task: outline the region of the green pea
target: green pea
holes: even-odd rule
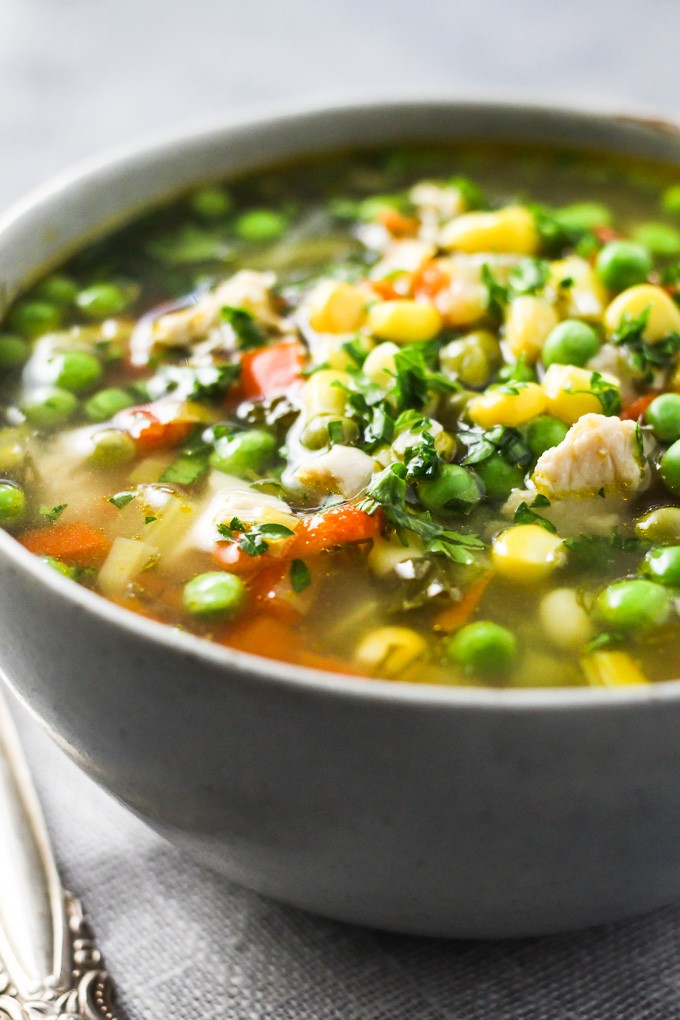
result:
[[[549,415],[539,415],[528,423],[526,427],[526,441],[534,458],[538,459],[543,452],[556,446],[564,439],[570,428],[561,420]]]
[[[483,491],[479,481],[473,473],[456,464],[442,464],[436,477],[421,480],[418,484],[418,496],[425,509],[438,511],[447,510],[468,513],[482,500]]]
[[[56,387],[46,386],[33,390],[22,404],[21,409],[29,424],[39,429],[54,429],[66,424],[75,414],[78,404],[76,396],[70,392]]]
[[[192,211],[202,219],[210,221],[223,218],[230,213],[233,207],[233,201],[228,192],[218,187],[205,187],[196,192],[190,197],[189,204]]]
[[[236,220],[234,226],[237,235],[243,240],[255,243],[263,243],[277,240],[287,228],[287,219],[280,213],[266,209],[254,209],[241,214]]]
[[[213,571],[196,576],[183,587],[183,603],[186,610],[193,615],[201,617],[211,617],[216,616],[229,619],[237,615],[244,605],[246,597],[246,589],[242,580],[235,575],[220,571]]]
[[[333,444],[349,445],[356,441],[359,433],[358,426],[354,420],[346,417],[338,417],[334,415],[314,415],[305,425],[300,438],[301,443],[309,449],[316,450],[324,448],[333,442]]]
[[[669,187],[664,191],[661,200],[661,206],[664,211],[673,214],[680,215],[680,183]]]
[[[94,434],[92,438],[92,447],[87,460],[92,466],[105,469],[117,467],[131,462],[136,456],[136,444],[129,434],[121,430],[112,428],[103,430]]]
[[[659,472],[662,480],[668,490],[676,495],[680,495],[680,440],[676,440],[664,453],[659,463]]]
[[[655,437],[662,442],[673,442],[680,438],[680,394],[672,393],[665,393],[657,397],[650,403],[645,412],[645,421],[652,427]]]
[[[594,329],[585,323],[574,319],[566,319],[551,330],[544,343],[541,356],[543,363],[546,367],[552,364],[572,365],[582,367],[596,354],[600,347],[600,341]]]
[[[480,387],[487,383],[498,368],[502,360],[499,342],[493,334],[487,331],[479,330],[448,343],[440,352],[439,357],[442,370],[457,377],[465,386]]]
[[[26,498],[22,489],[11,482],[3,481],[0,485],[0,526],[10,528],[19,524],[23,521],[26,513]]]
[[[641,245],[629,241],[617,240],[606,244],[598,254],[596,262],[596,271],[599,278],[606,287],[613,291],[622,291],[630,287],[644,282],[653,268],[653,264],[649,251]]]
[[[510,464],[500,453],[496,452],[474,467],[474,471],[484,484],[487,497],[491,499],[507,499],[512,489],[523,486],[525,475],[525,469],[516,464]]]
[[[55,305],[44,301],[32,300],[25,300],[15,305],[10,312],[7,320],[9,327],[27,339],[34,339],[42,335],[59,329],[62,319],[61,310]]]
[[[8,372],[22,365],[27,361],[30,354],[30,349],[26,341],[19,337],[11,334],[0,334],[0,373]]]
[[[611,211],[604,205],[597,202],[582,202],[568,205],[557,210],[557,217],[561,226],[566,230],[583,231],[589,231],[602,226],[609,226],[612,221]]]
[[[645,630],[663,625],[669,618],[671,610],[671,596],[662,586],[648,580],[633,579],[616,582],[608,586],[598,597],[595,604],[597,615],[609,626],[626,631],[630,629]]]
[[[101,390],[92,396],[84,405],[84,411],[88,419],[93,422],[98,423],[107,421],[114,417],[117,413],[126,408],[134,405],[137,401],[129,392],[123,389],[113,387]]]
[[[129,294],[119,285],[112,283],[97,283],[82,290],[77,294],[76,305],[87,318],[94,320],[100,320],[123,313],[129,307],[130,301]]]
[[[649,550],[640,568],[641,572],[647,575],[657,582],[667,586],[680,587],[680,546],[675,545]]]
[[[635,532],[638,537],[659,544],[674,545],[680,543],[680,508],[671,506],[658,508],[647,513],[638,518],[635,523]]]
[[[68,351],[49,358],[48,367],[52,382],[57,386],[70,392],[78,394],[84,393],[94,388],[100,382],[103,372],[102,367],[96,356],[84,351]]]
[[[518,656],[518,645],[514,634],[504,627],[490,621],[479,621],[463,626],[446,644],[446,657],[464,668],[467,673],[488,675],[505,671],[513,665]]]
[[[74,304],[78,291],[78,287],[72,279],[62,274],[54,274],[40,282],[33,290],[32,296],[37,299],[48,302],[62,309],[67,309]]]
[[[277,442],[274,436],[263,430],[253,430],[230,437],[224,437],[218,440],[210,459],[211,466],[219,471],[241,477],[260,473],[271,463],[275,456],[277,448]]]
[[[44,556],[39,558],[52,569],[70,579],[75,579],[77,575],[77,569],[67,564],[63,561],[55,557],[49,556]]]
[[[674,227],[663,223],[655,223],[651,222],[638,225],[632,232],[634,240],[655,255],[663,257],[672,257],[680,254],[680,231]]]

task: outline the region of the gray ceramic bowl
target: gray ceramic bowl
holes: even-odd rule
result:
[[[339,919],[411,933],[469,937],[519,936],[549,932],[626,917],[680,898],[680,680],[645,689],[503,691],[442,688],[337,677],[233,652],[125,612],[46,568],[0,531],[0,581],[3,594],[0,662],[12,686],[70,756],[107,789],[173,842],[238,882],[278,899]],[[504,138],[561,143],[642,155],[680,164],[680,136],[666,125],[600,115],[521,107],[447,102],[412,102],[332,108],[186,132],[82,169],[27,199],[0,224],[0,308],[52,264],[85,242],[189,185],[300,154],[359,144],[421,139]]]

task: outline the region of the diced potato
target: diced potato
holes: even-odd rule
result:
[[[307,311],[311,328],[320,333],[350,333],[360,328],[365,318],[366,294],[359,288],[346,282],[333,280],[323,280],[315,287],[308,297],[304,307]]]
[[[561,538],[535,523],[526,525],[517,525],[507,529],[494,539],[492,547],[492,560],[497,573],[509,580],[524,585],[537,584],[547,579],[554,571],[566,562],[566,548]]]
[[[537,383],[527,382],[489,390],[473,398],[468,402],[466,410],[471,422],[484,428],[490,428],[496,425],[515,427],[528,421],[546,410],[547,400],[544,390]]]
[[[293,480],[307,493],[321,497],[331,493],[338,493],[347,498],[351,498],[363,491],[370,481],[376,466],[373,458],[355,447],[336,445],[329,450],[316,457],[312,457],[296,467],[292,474]]]
[[[158,558],[159,552],[158,548],[138,539],[131,539],[119,536],[114,541],[106,559],[99,572],[97,579],[97,589],[108,598],[122,597],[136,577]]]
[[[621,651],[600,650],[592,653],[582,659],[582,667],[589,684],[593,686],[603,686],[608,687],[647,684],[648,680],[639,667],[628,653]]]
[[[379,577],[385,577],[392,573],[399,564],[408,560],[419,558],[425,555],[424,546],[418,537],[414,535],[409,536],[408,544],[404,545],[398,536],[394,535],[389,540],[379,537],[374,540],[372,547],[368,554],[367,563],[370,570]]]
[[[645,310],[649,309],[649,315],[646,326],[642,333],[643,339],[650,343],[656,343],[672,332],[680,332],[680,310],[673,300],[661,287],[650,284],[640,284],[623,291],[610,303],[605,312],[604,323],[609,334],[616,332],[623,324],[626,319],[634,319],[640,316]]]
[[[558,317],[553,306],[545,298],[529,295],[520,295],[511,301],[505,322],[505,341],[512,354],[517,358],[523,355],[527,363],[531,364],[537,360],[548,335],[558,323]]]
[[[358,337],[351,334],[318,334],[310,338],[310,352],[312,364],[316,366],[326,365],[331,369],[343,372],[355,366],[355,361],[345,348],[349,341],[359,343],[363,351],[370,351],[373,347],[373,342],[369,337],[360,335]]]
[[[396,373],[395,355],[399,353],[399,347],[391,341],[386,341],[377,345],[368,355],[363,364],[363,372],[367,379],[384,390],[390,389],[394,385]]]
[[[369,308],[367,325],[370,332],[378,338],[405,344],[432,339],[442,328],[442,318],[438,310],[431,303],[406,299],[379,302]]]
[[[541,385],[547,398],[547,412],[571,425],[584,415],[590,413],[600,414],[604,408],[593,386],[594,373],[587,369],[569,365],[552,364],[548,369]],[[602,376],[605,381],[618,388],[616,380]]]
[[[487,252],[514,253],[524,255],[532,255],[538,252],[540,241],[533,214],[526,208],[519,206],[512,206],[493,212],[471,212],[457,217],[445,224],[440,233],[439,242],[444,249],[461,251],[470,253]]]
[[[586,260],[578,256],[570,256],[564,259],[555,261],[551,264],[549,281],[555,292],[558,309],[562,317],[583,319],[600,322],[608,300],[608,292],[599,280],[591,264]]]
[[[306,420],[318,414],[344,416],[346,401],[346,393],[344,386],[348,384],[350,377],[346,372],[328,369],[322,369],[313,373],[305,382],[302,391],[302,401]]]

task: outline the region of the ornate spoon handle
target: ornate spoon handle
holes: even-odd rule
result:
[[[0,1020],[117,1020],[112,1008],[113,988],[82,912],[80,902],[62,889],[43,817],[20,744],[4,698],[0,691]]]

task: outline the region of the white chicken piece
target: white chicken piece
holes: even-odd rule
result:
[[[292,480],[294,484],[305,490],[308,494],[321,496],[331,493],[337,493],[346,498],[353,498],[366,488],[376,468],[376,464],[373,458],[354,447],[336,445],[326,452],[308,460],[297,466],[292,473]]]
[[[602,489],[606,495],[614,493],[628,494],[643,488],[646,483],[645,462],[639,445],[638,428],[635,422],[588,412],[572,426],[562,442],[541,454],[531,478],[538,492],[553,500],[567,497],[597,495]]]
[[[134,353],[142,355],[155,345],[167,347],[185,347],[206,340],[211,331],[221,324],[221,309],[226,306],[244,308],[261,325],[282,330],[289,326],[277,313],[273,305],[271,291],[276,281],[275,273],[241,270],[201,297],[196,304],[165,314],[150,322],[141,323],[131,341]]]

